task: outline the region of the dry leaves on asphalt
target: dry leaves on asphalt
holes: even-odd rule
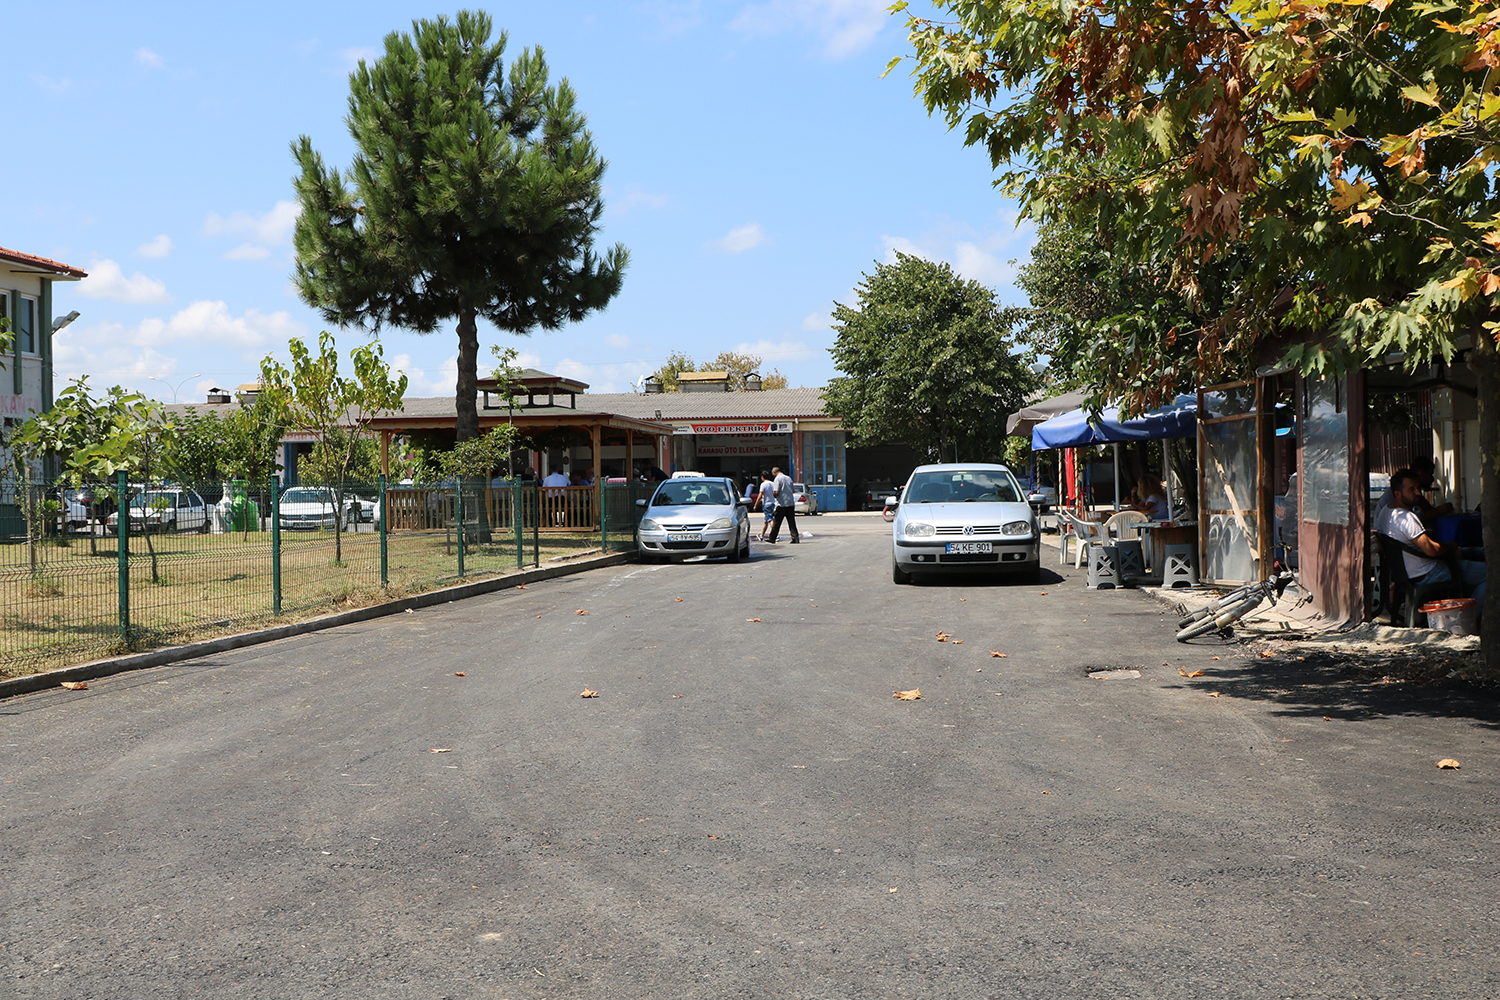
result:
[[[1462,766],[1458,760],[1450,758],[1444,758],[1437,763],[1437,769],[1458,769]]]
[[[87,683],[85,682],[63,681],[60,686],[69,690],[83,690],[87,689]]]
[[[1039,596],[1048,596],[1048,592],[1039,592]]]
[[[920,689],[912,689],[905,691],[897,690],[893,692],[894,696],[897,700],[917,700],[921,698],[921,694]]]
[[[943,631],[939,631],[935,637],[938,642],[946,642],[951,638],[951,634],[947,633]]]
[[[1264,650],[1259,653],[1260,658],[1270,658],[1274,656],[1273,651],[1268,650]]]
[[[762,618],[751,618],[749,619],[745,619],[746,622],[762,622]]]
[[[1209,692],[1208,695],[1210,697],[1217,698],[1221,696],[1221,692],[1216,691],[1214,692]]]
[[[998,651],[991,650],[989,655],[993,658],[1008,658],[1008,654],[1002,653]]]
[[[1205,672],[1201,668],[1190,673],[1179,666],[1179,674],[1184,677],[1193,678],[1203,676]]]
[[[448,753],[452,752],[451,748],[434,748],[429,751],[431,753]]]
[[[595,690],[586,688],[580,693],[580,697],[586,699],[598,697],[598,692]]]
[[[683,602],[684,599],[680,597],[676,597],[674,600],[677,602]]]
[[[458,671],[460,672],[455,672],[454,676],[459,677],[465,677],[466,673],[462,671]]]
[[[528,586],[524,584],[517,584],[514,589],[528,589]]]
[[[579,609],[575,611],[575,615],[579,615],[581,616],[590,614],[587,610]]]

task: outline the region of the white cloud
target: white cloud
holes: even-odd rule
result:
[[[268,258],[271,253],[267,248],[251,243],[245,243],[224,253],[222,258],[228,260],[256,260]]]
[[[292,337],[305,336],[304,326],[284,311],[265,313],[251,308],[238,318],[231,314],[226,303],[220,300],[201,300],[192,303],[165,321],[154,317],[145,319],[132,330],[125,333],[127,340],[139,346],[154,347],[176,342],[190,342],[196,346],[218,348],[230,347],[245,350],[260,350],[274,344],[283,344]]]
[[[347,70],[351,71],[355,70],[362,59],[371,65],[379,57],[380,51],[371,47],[350,47],[339,51],[338,55]]]
[[[604,340],[607,345],[616,349],[622,350],[631,346],[632,342],[628,336],[612,333],[605,336]]]
[[[1035,240],[1035,228],[1028,220],[1022,220],[1012,208],[995,215],[998,226],[981,232],[968,225],[943,219],[929,231],[915,238],[885,235],[880,238],[886,249],[885,263],[894,263],[896,252],[949,263],[960,276],[1001,290],[1013,284],[1018,263],[1026,259]],[[1002,292],[1002,300],[1014,298]]]
[[[258,215],[241,210],[226,216],[210,213],[203,223],[203,234],[210,236],[230,235],[247,237],[249,241],[225,254],[226,259],[243,260],[262,259],[270,255],[273,250],[288,245],[301,206],[296,202],[283,200],[276,203],[269,211]]]
[[[801,323],[801,329],[810,332],[830,329],[831,319],[831,310],[826,312],[814,312],[807,315]]]
[[[759,223],[751,223],[731,230],[724,236],[707,245],[727,253],[738,253],[747,251],[768,241]]]
[[[649,374],[659,367],[660,362],[634,361],[596,364],[565,357],[544,370],[588,384],[590,393],[621,393],[631,391],[642,376]]]
[[[53,78],[39,73],[31,73],[30,78],[36,86],[59,95],[72,91],[75,82],[70,78]]]
[[[164,68],[164,62],[160,56],[152,50],[148,48],[143,47],[136,50],[135,57],[137,64],[149,68],[157,69]]]
[[[891,18],[888,0],[769,0],[744,6],[730,24],[731,29],[750,35],[768,36],[793,31],[812,34],[819,42],[826,56],[836,59],[847,57],[867,48]]]
[[[174,243],[167,234],[160,234],[154,239],[147,243],[141,244],[137,249],[137,253],[145,257],[155,259],[165,258],[170,256]]]
[[[631,190],[617,198],[608,198],[606,202],[608,210],[617,214],[625,214],[637,208],[643,208],[649,210],[657,210],[666,206],[670,202],[668,196],[650,193],[638,190]]]
[[[106,259],[92,262],[87,268],[89,276],[78,283],[77,292],[86,297],[133,304],[170,302],[171,298],[162,282],[148,277],[138,272],[127,279],[117,263],[112,260]]]
[[[886,247],[884,262],[889,264],[896,262],[896,253],[927,259],[932,259],[931,255],[912,241],[903,237],[882,235],[881,241]]]

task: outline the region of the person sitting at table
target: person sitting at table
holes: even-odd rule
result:
[[[1390,488],[1391,504],[1382,511],[1375,523],[1375,531],[1419,551],[1420,555],[1403,550],[1402,556],[1407,576],[1412,582],[1437,583],[1452,580],[1454,560],[1448,558],[1456,554],[1457,546],[1453,543],[1439,543],[1428,534],[1414,507],[1421,495],[1420,474],[1411,469],[1403,469],[1393,474]],[[1466,595],[1475,599],[1482,614],[1486,589],[1485,563],[1468,560],[1456,560]]]
[[[1410,507],[1425,524],[1430,524],[1434,518],[1454,513],[1454,505],[1449,502],[1434,506],[1425,495],[1435,489],[1434,462],[1430,459],[1417,459],[1407,471],[1416,478],[1419,490],[1415,503]],[[1394,489],[1388,488],[1379,499],[1371,515],[1373,523],[1379,524],[1386,511],[1392,508]]]
[[[1160,479],[1151,474],[1147,473],[1141,476],[1137,488],[1137,495],[1140,499],[1128,505],[1127,509],[1135,510],[1146,514],[1152,521],[1163,521],[1171,519],[1164,485]]]

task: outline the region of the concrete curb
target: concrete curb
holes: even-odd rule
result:
[[[473,597],[513,587],[634,561],[638,554],[632,551],[591,557],[577,557],[568,562],[441,589],[390,602],[291,624],[194,643],[94,661],[56,670],[0,681],[0,700],[55,687],[66,681],[88,681],[123,672],[148,668],[305,634],[329,628],[356,623]]]

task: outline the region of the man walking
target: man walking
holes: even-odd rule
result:
[[[791,544],[800,543],[800,534],[796,525],[794,508],[795,502],[792,480],[777,467],[773,467],[773,488],[776,507],[768,541],[775,544],[783,519],[787,522],[791,535]]]

